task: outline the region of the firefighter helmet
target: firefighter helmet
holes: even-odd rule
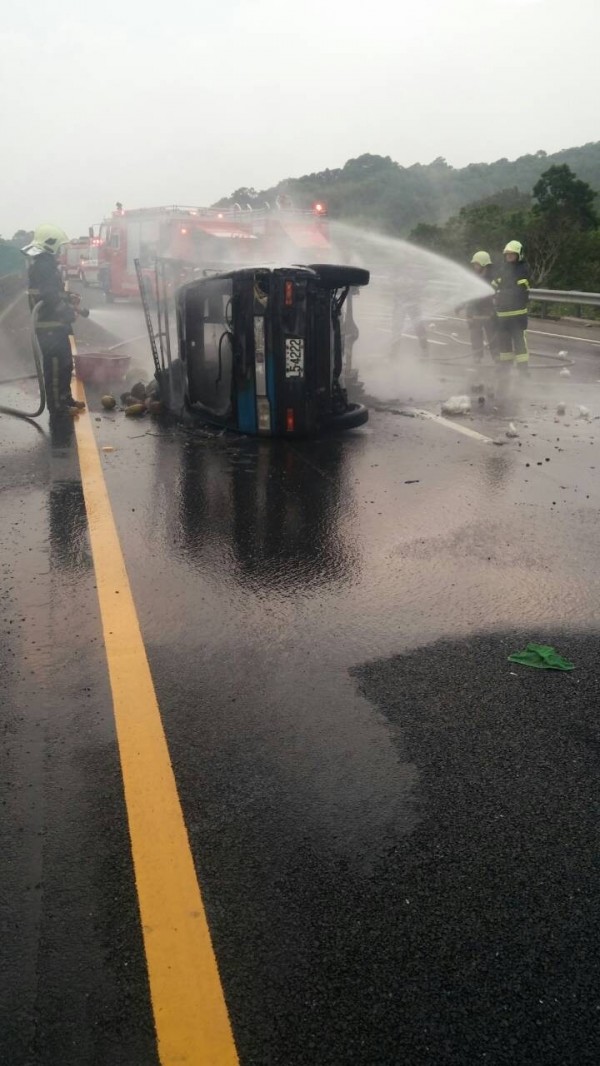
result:
[[[42,224],[35,229],[34,234],[33,245],[42,251],[49,252],[53,254],[57,253],[62,245],[68,243],[69,239],[67,235],[63,230],[56,226],[48,224]]]
[[[491,265],[492,261],[490,256],[488,252],[484,251],[477,251],[473,256],[471,260],[471,264],[475,264],[483,268],[487,266]]]
[[[507,243],[503,251],[503,254],[512,253],[517,254],[520,260],[523,256],[523,246],[519,241],[513,240]]]

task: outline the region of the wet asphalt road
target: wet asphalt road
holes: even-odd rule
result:
[[[365,388],[380,392],[368,427],[344,438],[309,443],[253,442],[92,412],[105,474],[153,675],[241,1062],[265,1066],[596,1063],[600,1052],[598,932],[598,452],[600,351],[586,343],[535,336],[536,348],[553,355],[567,347],[576,364],[567,380],[554,368],[490,398],[491,368],[482,374],[489,393],[465,425],[502,446],[462,435],[446,424],[398,413],[409,399],[404,379],[365,368]],[[71,427],[58,435],[0,416],[0,678],[3,695],[2,932],[0,1061],[20,1064],[152,1064],[157,1063],[113,719],[79,471]],[[439,400],[479,382],[467,363],[433,365],[410,391],[410,408],[439,411]],[[529,671],[507,662],[508,654],[537,639],[553,644],[578,666],[572,674]],[[108,308],[111,332],[135,337],[140,312],[127,306]],[[439,360],[462,354],[456,339],[441,350]],[[555,422],[556,400],[568,402],[568,414]],[[590,407],[591,420],[576,417],[581,402]],[[516,423],[519,438],[505,437],[509,420]]]

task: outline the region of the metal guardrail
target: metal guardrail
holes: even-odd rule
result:
[[[530,289],[530,295],[532,299],[543,302],[566,303],[570,303],[582,306],[600,306],[600,293],[594,293],[571,290],[564,290]]]

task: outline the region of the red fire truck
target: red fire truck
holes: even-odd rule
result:
[[[326,227],[326,211],[323,204],[316,205],[309,211],[298,211],[286,204],[254,210],[249,207],[208,208],[175,206],[126,210],[118,203],[116,209],[100,226],[98,233],[98,281],[108,300],[139,296],[134,260],[139,259],[150,297],[154,292],[154,264],[157,257],[175,259],[201,268],[221,271],[258,263],[284,259],[296,261],[322,259],[329,243]]]
[[[151,293],[154,285],[154,263],[157,257],[176,259],[202,267],[219,269],[242,264],[250,259],[249,246],[257,240],[250,227],[244,222],[227,216],[231,214],[211,209],[177,206],[126,210],[119,204],[110,218],[105,220],[100,227],[99,265],[100,283],[108,300],[139,296],[135,259],[139,260]]]
[[[89,237],[81,237],[70,241],[64,245],[60,253],[58,262],[64,281],[73,278],[78,278],[80,273],[80,265],[81,259],[88,256],[89,252],[90,241]]]

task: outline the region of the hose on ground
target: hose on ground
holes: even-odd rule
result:
[[[528,366],[529,370],[547,370],[575,366],[575,360],[567,356],[530,351],[530,355],[547,362],[535,363],[529,362]],[[460,365],[473,358],[470,350],[463,355],[448,359],[431,356],[430,361],[440,365]],[[436,329],[431,331],[438,337],[443,337],[457,344],[470,348],[470,343],[448,333]]]
[[[42,305],[42,300],[35,305],[32,312],[31,323],[31,339],[36,371],[36,376],[38,381],[40,398],[38,408],[34,411],[26,411],[6,406],[0,405],[0,413],[28,420],[38,418],[43,412],[46,405],[46,393],[43,369],[43,356],[37,335],[36,329],[39,312]]]

